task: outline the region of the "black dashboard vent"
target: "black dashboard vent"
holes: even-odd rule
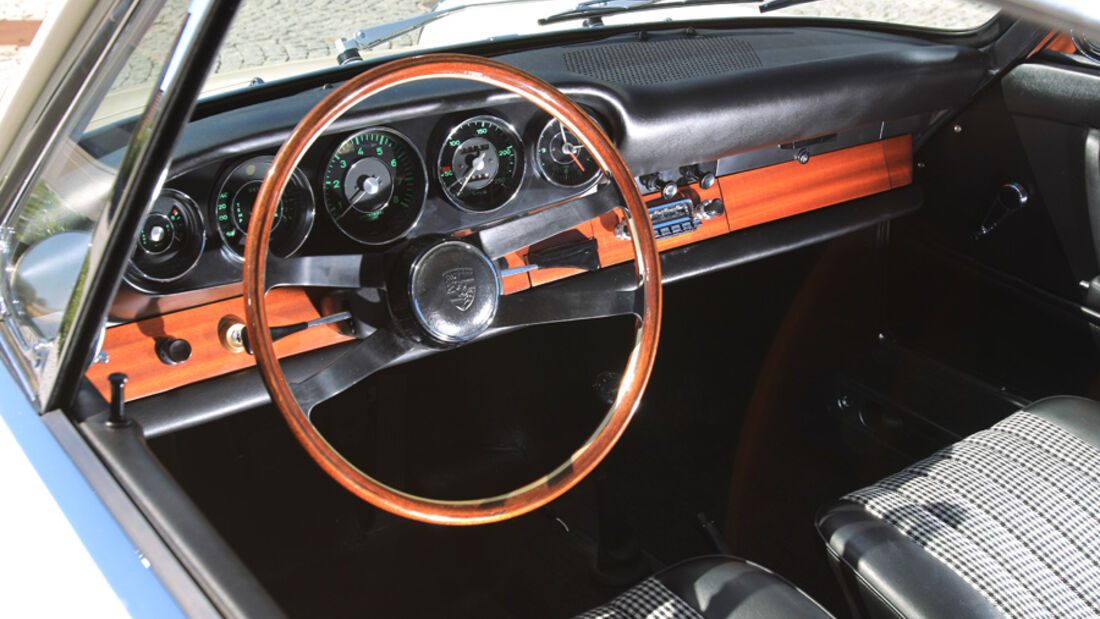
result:
[[[751,44],[741,39],[729,37],[703,38],[636,41],[594,47],[566,52],[564,56],[565,67],[572,72],[609,82],[636,85],[653,85],[695,78],[713,76],[762,66],[760,59]]]

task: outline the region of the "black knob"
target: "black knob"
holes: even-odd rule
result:
[[[188,360],[192,353],[192,348],[190,344],[187,340],[174,338],[160,338],[156,344],[156,352],[160,360],[167,365],[174,365],[182,363]]]
[[[128,377],[125,373],[113,373],[107,377],[111,387],[111,397],[109,415],[107,422],[108,427],[118,428],[125,427],[131,422],[125,417],[124,407],[125,397],[124,390]]]

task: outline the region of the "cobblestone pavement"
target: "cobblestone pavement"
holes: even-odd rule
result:
[[[245,0],[230,30],[226,45],[218,57],[214,69],[217,74],[297,60],[335,57],[334,42],[339,36],[349,36],[356,29],[409,17],[431,10],[439,0]],[[817,16],[857,14],[869,19],[906,22],[931,27],[950,27],[961,19],[970,23],[979,23],[992,12],[987,6],[961,0],[822,0],[815,3],[787,9],[786,13]],[[174,37],[175,18],[166,17],[160,20],[121,74],[116,87],[133,86],[151,81],[155,67],[161,63]],[[0,0],[0,20],[40,20],[61,4],[61,0]],[[0,86],[9,81],[25,48],[0,45]],[[390,41],[389,47],[403,47],[414,43],[416,33]],[[186,0],[171,0],[170,4],[180,11],[187,5]]]

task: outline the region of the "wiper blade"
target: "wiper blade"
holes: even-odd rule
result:
[[[760,2],[759,12],[764,13],[799,5],[813,3],[819,0],[748,0],[683,0],[675,1],[653,0],[588,0],[581,3],[575,8],[539,20],[539,24],[543,25],[577,19],[584,19],[631,12],[685,6],[719,4],[750,4]]]
[[[594,18],[637,11],[653,10],[679,7],[718,4],[755,4],[761,0],[682,0],[674,1],[652,0],[590,0],[579,4],[576,8],[539,19],[538,24],[544,25],[573,20]]]
[[[762,13],[768,12],[799,5],[812,3],[819,0],[768,0],[759,5],[759,11]]]

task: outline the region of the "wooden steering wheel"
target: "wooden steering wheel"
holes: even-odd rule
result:
[[[582,110],[555,87],[519,69],[493,60],[458,54],[436,54],[396,60],[360,74],[330,94],[303,118],[275,157],[258,193],[247,233],[244,272],[247,330],[265,385],[295,437],[324,471],[354,494],[380,508],[414,520],[447,525],[467,525],[491,523],[528,513],[562,495],[592,471],[616,444],[637,409],[653,367],[658,341],[662,301],[658,250],[648,214],[630,171],[609,138]],[[384,260],[375,252],[349,256],[314,256],[280,259],[268,254],[276,207],[291,176],[309,147],[341,115],[370,96],[402,84],[433,79],[465,79],[498,87],[528,100],[561,122],[586,147],[619,192],[615,200],[604,197],[611,184],[564,203],[553,205],[519,218],[492,224],[463,238],[422,239],[406,244],[401,252],[410,258]],[[615,401],[593,434],[567,460],[550,473],[514,491],[483,499],[448,501],[415,496],[380,483],[351,464],[322,437],[309,419],[313,406],[424,345],[442,349],[470,341],[488,330],[626,314],[635,315],[635,339]],[[281,285],[334,287],[358,290],[375,287],[389,310],[390,324],[378,324],[330,366],[301,381],[289,384],[275,352],[265,305],[265,291]],[[548,287],[502,296],[497,258],[580,224],[623,205],[626,209],[634,252],[635,278],[623,289],[579,294]],[[460,267],[475,280],[466,292],[477,299],[476,307],[455,321],[454,304],[433,304],[446,284],[445,276]]]

